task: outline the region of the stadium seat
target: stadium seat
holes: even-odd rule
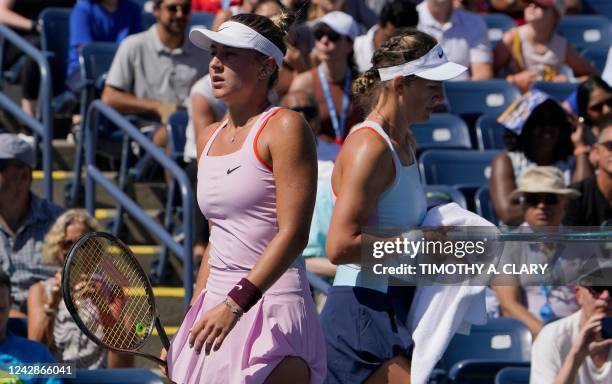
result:
[[[466,186],[466,185],[479,187],[486,184],[489,177],[491,160],[502,151],[492,150],[479,151],[475,150],[427,150],[421,156],[419,162],[421,173],[424,177],[424,181],[426,185],[438,184]]]
[[[609,46],[612,42],[612,22],[604,16],[598,15],[568,15],[561,18],[557,28],[558,32],[566,37],[568,41],[581,50],[590,46]]]
[[[448,382],[455,384],[489,384],[493,383],[499,372],[504,369],[513,368],[529,369],[530,362],[523,362],[500,360],[495,360],[471,359],[458,362],[457,364],[452,367],[448,374]]]
[[[455,188],[451,186],[445,185],[425,185],[424,189],[428,204],[428,207],[432,207],[438,205],[454,202],[463,208],[467,210],[467,203],[465,197],[462,192]]]
[[[607,60],[609,49],[609,47],[605,46],[591,46],[593,47],[588,47],[583,50],[581,54],[586,59],[593,65],[601,72],[604,70]]]
[[[526,362],[530,360],[532,336],[528,328],[518,320],[504,317],[489,319],[486,325],[471,326],[470,335],[457,334],[453,337],[442,358],[442,366],[448,369],[454,366],[461,361],[476,359],[482,361],[488,360],[493,361]]]
[[[573,92],[577,89],[578,85],[577,83],[559,82],[537,82],[532,85],[532,89],[537,89],[548,94],[561,103]]]
[[[486,113],[494,115],[499,115],[521,94],[517,88],[503,80],[490,80],[488,81],[450,81],[444,83],[445,92],[451,113],[462,116],[467,115],[474,115],[478,116]]]
[[[416,138],[417,152],[421,152],[428,149],[472,149],[468,128],[466,124],[460,117],[450,114],[433,114],[428,122],[419,123],[412,125],[411,129]]]
[[[169,144],[172,152],[171,157],[175,160],[182,159],[186,140],[186,131],[189,120],[189,115],[184,111],[174,112],[169,118],[167,126],[169,139]]]
[[[488,38],[491,43],[493,48],[502,38],[504,33],[508,30],[516,26],[516,22],[512,18],[505,14],[499,13],[491,13],[489,14],[483,14],[481,15],[485,22],[487,26],[488,30]]]
[[[204,26],[207,28],[211,28],[215,15],[211,13],[205,12],[192,12],[190,19],[190,27],[199,26]],[[156,23],[156,17],[152,13],[146,12],[142,12],[141,19],[142,29],[146,30],[154,24]]]
[[[499,218],[497,217],[491,201],[490,192],[488,186],[483,186],[476,191],[475,196],[475,203],[476,213],[487,220],[494,224],[499,224]]]
[[[53,95],[58,96],[66,89],[65,85],[67,62],[69,46],[69,23],[71,8],[47,8],[40,14],[41,32],[41,48],[48,57],[51,73]]]
[[[495,378],[495,384],[529,384],[530,372],[530,367],[507,367],[500,370],[497,374]]]
[[[612,20],[612,2],[609,0],[582,0],[583,13],[588,14],[586,13],[598,14],[606,17],[610,20]]]
[[[86,122],[87,111],[90,103],[94,100],[100,97],[104,84],[105,77],[111,65],[118,46],[113,43],[94,42],[86,45],[80,50],[79,57],[80,68],[82,79],[80,114],[82,118],[81,127],[83,127]],[[70,187],[69,195],[66,198],[66,205],[71,206],[77,203],[80,186],[80,172],[75,171]],[[83,139],[81,136],[82,128],[77,134],[75,139],[76,145],[73,170],[80,170],[83,162]]]
[[[75,378],[69,379],[63,379],[66,384],[144,384],[163,384],[164,380],[159,376],[147,369],[141,368],[116,368],[114,369],[95,369],[91,370],[83,369],[77,369]]]
[[[505,130],[505,127],[497,121],[497,117],[490,115],[481,115],[476,122],[476,135],[479,149],[483,150],[494,149],[505,149],[503,138]]]

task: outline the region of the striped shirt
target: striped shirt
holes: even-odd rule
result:
[[[31,193],[30,198],[30,208],[21,226],[16,230],[16,236],[12,237],[2,223],[0,223],[0,268],[9,275],[12,287],[11,292],[13,299],[12,309],[27,313],[27,297],[30,286],[39,281],[52,277],[57,271],[57,266],[42,265],[42,248],[44,237],[63,209],[46,200],[42,199]]]

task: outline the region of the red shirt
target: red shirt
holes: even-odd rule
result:
[[[192,11],[203,12],[217,13],[222,7],[222,0],[192,0],[191,5]],[[242,5],[242,0],[231,0],[231,6],[237,6]]]

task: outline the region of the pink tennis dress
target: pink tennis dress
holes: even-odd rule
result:
[[[256,150],[257,138],[267,122],[279,109],[271,108],[265,112],[251,129],[240,150],[223,156],[207,156],[212,144],[227,122],[222,123],[205,146],[198,165],[197,197],[200,208],[211,224],[210,245],[210,272],[205,289],[198,296],[173,340],[167,356],[169,377],[178,384],[191,383],[262,383],[277,365],[287,356],[301,357],[310,367],[310,383],[322,383],[326,373],[325,343],[301,257],[265,292],[262,299],[241,317],[224,341],[220,349],[206,356],[203,350],[199,355],[188,345],[189,331],[202,315],[223,301],[234,285],[252,269],[260,256],[278,231],[275,181],[271,170],[258,157]]]

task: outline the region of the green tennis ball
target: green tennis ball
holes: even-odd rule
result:
[[[137,334],[140,336],[144,334],[146,329],[144,325],[140,322],[138,322],[135,327],[136,334]]]

